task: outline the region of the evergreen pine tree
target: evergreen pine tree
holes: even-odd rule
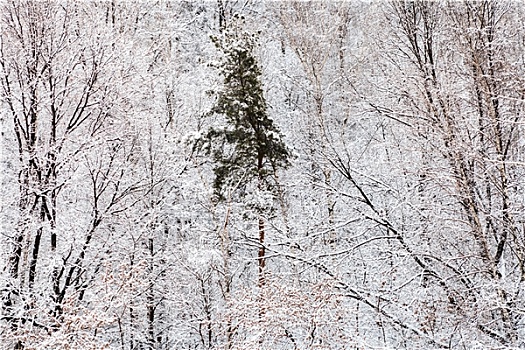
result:
[[[280,168],[288,168],[290,153],[281,138],[279,130],[269,117],[261,83],[261,71],[254,55],[256,36],[238,30],[236,26],[223,30],[221,37],[212,38],[217,48],[224,54],[218,67],[224,79],[223,88],[218,94],[217,102],[208,114],[225,117],[225,125],[220,128],[209,128],[205,140],[201,140],[201,145],[213,159],[215,176],[214,189],[219,199],[224,199],[224,192],[237,186],[242,187],[256,180],[258,191],[273,190],[269,178]],[[265,225],[263,215],[259,212],[258,227],[258,239],[260,246],[258,250],[258,265],[259,287],[265,285]]]
[[[253,53],[256,43],[255,35],[230,29],[223,32],[221,36],[212,38],[217,48],[223,53],[223,58],[218,67],[224,79],[223,90],[218,93],[217,102],[210,112],[210,115],[216,114],[224,117],[226,124],[223,128],[210,128],[206,135],[205,149],[212,158],[215,164],[214,171],[215,175],[214,188],[217,195],[222,198],[226,187],[238,184],[246,184],[256,179],[260,189],[269,188],[267,180],[278,168],[286,168],[289,164],[290,153],[281,138],[279,130],[269,117],[260,79],[261,71]]]

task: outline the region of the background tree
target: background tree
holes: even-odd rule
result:
[[[123,174],[114,173],[119,164],[114,160],[122,155],[119,146],[102,151],[108,162],[93,170],[88,162],[81,166],[76,165],[88,149],[98,148],[105,143],[108,129],[103,129],[111,118],[113,123],[119,122],[111,117],[113,111],[107,99],[116,97],[108,81],[116,75],[110,70],[111,41],[100,15],[92,4],[69,4],[62,6],[53,2],[30,2],[7,2],[2,4],[2,34],[0,46],[0,63],[2,75],[2,99],[7,109],[16,144],[18,177],[16,225],[8,236],[10,241],[9,259],[4,271],[8,271],[3,298],[4,320],[8,321],[12,332],[9,341],[14,341],[17,348],[23,348],[28,340],[36,344],[49,334],[61,329],[82,302],[86,286],[91,283],[87,268],[96,266],[95,261],[86,262],[93,239],[109,211],[125,196],[125,186],[120,186]],[[75,227],[68,227],[67,222],[74,209],[69,199],[70,192],[75,186],[74,179],[87,173],[91,175],[86,182],[93,191],[88,193],[88,201],[79,205],[84,214]],[[97,26],[85,25],[89,15],[83,16],[82,11],[90,13]],[[36,337],[31,338],[29,329],[34,329]],[[119,134],[112,134],[111,138],[118,140]],[[104,198],[110,191],[113,197]]]

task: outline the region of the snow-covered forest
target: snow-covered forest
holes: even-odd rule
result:
[[[243,0],[178,1],[5,1],[0,2],[0,121],[1,125],[0,182],[0,349],[422,349],[510,349],[525,347],[525,8],[519,1],[265,1]]]

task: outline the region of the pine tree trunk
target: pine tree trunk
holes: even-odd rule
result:
[[[265,248],[264,244],[265,240],[265,231],[264,220],[261,213],[259,215],[258,225],[259,237],[258,265],[258,269],[259,287],[262,288],[265,284],[265,278],[264,276],[266,263],[265,258]],[[258,187],[259,191],[263,191],[263,183],[264,179],[262,171],[263,169],[263,152],[259,150],[258,159]]]
[[[153,274],[154,264],[153,260],[154,256],[154,242],[153,238],[149,238],[148,243],[148,248],[150,257],[149,268],[149,283],[147,295],[147,319],[148,327],[147,344],[148,342],[147,348],[151,350],[155,349],[155,330],[154,326],[155,320],[155,306],[154,287]]]
[[[265,313],[263,305],[264,300],[263,295],[263,288],[265,285],[265,268],[266,264],[265,257],[265,231],[264,220],[261,212],[259,214],[258,224],[259,238],[258,263],[258,273],[259,301],[258,303],[259,307],[259,321],[262,322]],[[262,173],[263,165],[263,153],[259,151],[258,158],[258,189],[260,193],[263,189],[263,184],[264,178]],[[259,344],[262,349],[263,347],[263,337],[261,336],[259,340]],[[263,325],[260,326],[263,328]]]

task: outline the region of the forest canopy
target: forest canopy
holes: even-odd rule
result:
[[[0,349],[424,349],[515,349],[525,347],[525,140],[522,136],[525,108],[525,12],[520,2],[504,1],[191,1],[4,1],[0,2],[0,180]]]

